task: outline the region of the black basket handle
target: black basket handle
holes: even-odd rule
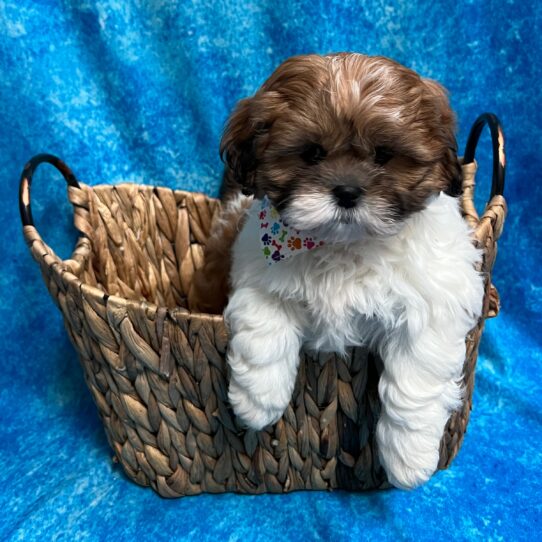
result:
[[[44,162],[51,164],[57,168],[65,179],[69,186],[73,186],[80,189],[79,182],[69,167],[59,158],[51,154],[38,154],[30,159],[24,167],[21,176],[21,181],[19,184],[19,211],[21,214],[21,220],[24,226],[34,226],[34,220],[32,217],[32,209],[30,205],[30,189],[32,185],[32,178],[37,167]]]
[[[80,188],[79,183],[77,179],[71,170],[64,162],[54,155],[48,154],[40,154],[35,156],[25,165],[21,175],[19,190],[19,208],[23,226],[34,226],[31,208],[31,185],[33,176],[36,169],[41,163],[49,163],[56,167],[62,174],[69,186]]]
[[[501,123],[495,114],[486,112],[482,114],[477,118],[472,127],[468,138],[463,159],[463,164],[468,164],[474,162],[476,149],[482,130],[486,124],[489,126],[492,140],[493,156],[493,168],[491,192],[489,201],[496,195],[503,195],[504,191],[506,166],[505,143],[504,135]]]
[[[21,215],[21,220],[24,226],[34,226],[34,220],[32,217],[32,209],[30,205],[30,189],[32,185],[32,178],[37,167],[44,162],[51,164],[57,168],[62,174],[68,185],[76,188],[80,188],[79,183],[72,171],[61,159],[51,154],[38,154],[30,159],[24,167],[21,176],[21,180],[19,184],[19,211]]]
[[[39,258],[44,256],[43,250],[57,262],[62,262],[61,266],[55,269],[62,272],[68,271],[78,277],[82,266],[85,266],[90,254],[90,240],[85,230],[91,228],[85,220],[81,220],[77,208],[81,205],[85,185],[81,185],[69,167],[56,156],[49,154],[40,154],[33,157],[24,167],[20,178],[19,197],[19,207],[21,219],[23,226],[23,234],[27,243],[33,247],[35,242],[39,241]],[[70,201],[74,207],[74,225],[81,235],[73,252],[69,259],[62,259],[55,254],[53,250],[44,243],[35,227],[31,210],[31,187],[33,176],[37,167],[44,162],[52,165],[61,172],[69,187],[80,189],[81,194],[69,194]],[[32,249],[34,257],[37,258]]]

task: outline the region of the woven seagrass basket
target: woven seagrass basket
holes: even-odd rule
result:
[[[49,292],[62,313],[69,336],[78,353],[90,391],[97,406],[111,447],[128,477],[168,498],[205,492],[279,493],[303,489],[369,489],[389,486],[376,451],[374,434],[380,408],[377,387],[381,362],[374,354],[361,348],[351,349],[346,358],[327,354],[312,358],[302,352],[299,374],[292,400],[282,419],[259,433],[240,428],[227,401],[228,372],[225,357],[228,339],[222,316],[189,312],[186,299],[193,272],[202,265],[203,251],[213,218],[220,205],[218,201],[196,193],[132,184],[89,186],[79,183],[67,166],[53,155],[38,155],[26,165],[21,176],[20,205],[25,240],[39,265]],[[463,161],[463,214],[474,229],[474,243],[485,251],[481,267],[486,279],[484,316],[466,338],[464,377],[467,392],[463,408],[452,415],[442,436],[439,468],[447,467],[460,447],[470,414],[477,352],[485,318],[497,315],[499,298],[490,278],[507,208],[502,193],[504,181],[504,140],[497,118],[484,113],[473,126]],[[34,225],[30,205],[31,180],[36,167],[44,161],[56,165],[68,183],[68,197],[74,208],[74,224],[82,234],[70,259],[62,260],[45,244]],[[492,130],[494,161],[492,195],[481,219],[473,206],[476,143],[486,122]]]

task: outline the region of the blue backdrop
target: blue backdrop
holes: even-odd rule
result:
[[[0,186],[2,207],[0,244],[2,301],[0,305],[0,538],[8,540],[125,540],[157,538],[187,540],[383,540],[533,540],[540,536],[541,500],[541,294],[542,118],[540,101],[542,4],[531,1],[354,1],[313,0],[305,2],[198,0],[191,2],[159,0],[50,1],[0,0]],[[23,242],[17,208],[17,185],[21,168],[33,154],[45,151],[60,155],[86,184],[127,181],[159,184],[217,194],[221,171],[217,145],[225,119],[237,100],[254,92],[280,62],[292,54],[345,50],[387,55],[446,85],[459,119],[459,142],[462,149],[472,120],[485,109],[500,116],[507,136],[509,213],[493,278],[502,296],[501,316],[487,323],[480,354],[472,418],[464,446],[449,471],[438,473],[426,486],[411,492],[395,490],[362,494],[302,492],[280,496],[203,495],[168,502],[128,481],[112,462],[110,450],[61,319]],[[46,241],[63,257],[69,256],[76,237],[63,181],[48,165],[34,179],[33,206],[35,221]],[[478,202],[481,207],[488,192],[490,169],[482,151]],[[487,150],[489,138],[485,133],[481,143]]]

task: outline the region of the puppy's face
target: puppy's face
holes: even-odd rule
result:
[[[310,230],[327,240],[352,240],[368,235],[388,235],[396,233],[409,215],[424,208],[430,197],[442,191],[456,192],[460,181],[460,170],[455,151],[454,120],[443,89],[435,82],[420,78],[416,73],[386,58],[351,54],[325,56],[311,55],[294,57],[284,62],[253,97],[240,102],[230,119],[221,144],[221,152],[226,159],[225,183],[227,189],[236,183],[261,198],[266,194],[287,222],[299,230]]]

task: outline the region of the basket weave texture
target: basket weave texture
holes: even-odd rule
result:
[[[133,184],[81,186],[67,189],[75,212],[74,224],[82,234],[70,259],[61,260],[44,242],[33,225],[24,226],[24,236],[35,260],[39,263],[48,290],[63,315],[67,332],[79,355],[87,383],[96,404],[110,444],[129,478],[169,498],[206,492],[279,493],[302,489],[370,489],[389,486],[379,461],[374,437],[380,406],[377,389],[381,360],[363,348],[352,348],[345,359],[328,353],[312,358],[302,351],[298,378],[291,403],[280,421],[262,431],[243,430],[237,423],[227,400],[228,373],[225,358],[228,339],[222,316],[190,313],[185,302],[194,270],[202,265],[204,246],[220,202],[200,194]],[[481,268],[486,280],[484,316],[467,336],[464,375],[466,394],[463,408],[451,416],[441,441],[440,468],[447,467],[460,447],[470,415],[477,352],[485,318],[498,314],[498,295],[491,283],[491,273],[506,211],[504,197],[494,196],[479,219],[473,204],[475,162],[464,166],[463,216],[474,229],[474,243],[485,251]]]

